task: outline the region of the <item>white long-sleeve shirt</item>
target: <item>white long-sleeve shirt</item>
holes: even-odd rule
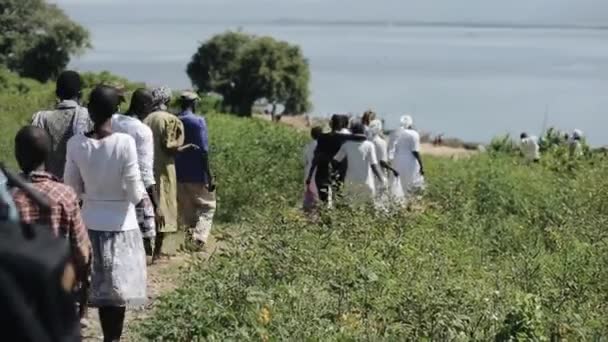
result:
[[[143,183],[146,188],[147,188],[155,184],[154,169],[154,143],[152,130],[146,125],[138,119],[130,116],[119,114],[115,114],[112,118],[112,132],[124,133],[129,135],[135,139],[138,161]]]
[[[83,135],[74,136],[68,141],[64,182],[73,187],[83,200],[82,217],[88,229],[98,231],[123,231],[139,229],[134,205],[142,200],[145,190],[141,181],[141,176],[139,168],[135,140],[127,134],[115,133],[101,140],[88,138]]]
[[[531,136],[521,140],[521,150],[525,158],[531,161],[540,159],[540,150],[539,141],[536,136]]]

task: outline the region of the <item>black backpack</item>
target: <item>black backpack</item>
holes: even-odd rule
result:
[[[6,221],[0,223],[0,327],[2,327],[2,340],[30,342],[65,342],[80,341],[80,326],[75,307],[74,296],[63,288],[62,281],[69,259],[69,249],[67,240],[55,238],[50,227],[35,225],[24,225]],[[33,190],[20,180],[8,172],[0,165],[12,185],[22,188],[29,194]],[[31,197],[43,207],[49,205],[39,193],[32,192]]]

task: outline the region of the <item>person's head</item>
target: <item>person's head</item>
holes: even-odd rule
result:
[[[363,115],[361,121],[365,126],[369,126],[371,122],[375,120],[376,118],[376,113],[371,110],[367,110]]]
[[[154,107],[152,92],[150,90],[143,88],[138,88],[132,95],[130,107],[128,111],[129,115],[133,115],[143,120],[146,117],[153,111]]]
[[[113,87],[105,85],[99,85],[92,91],[89,99],[88,108],[91,119],[97,128],[98,127],[112,118],[112,115],[116,113],[120,102],[119,92]]]
[[[321,127],[317,126],[311,129],[311,135],[312,139],[317,140],[320,138],[323,133],[323,129]]]
[[[370,132],[374,137],[377,136],[381,135],[383,132],[383,125],[381,120],[375,119],[370,122],[369,127]]]
[[[412,116],[408,115],[405,115],[401,117],[400,122],[401,123],[401,127],[405,129],[410,129],[412,128],[414,123],[413,120]]]
[[[63,71],[59,76],[56,82],[56,96],[61,100],[79,100],[82,94],[82,80],[80,76],[77,72],[73,71]]]
[[[528,138],[529,137],[528,133],[524,132],[523,131],[520,135],[520,139],[523,140]]]
[[[22,171],[27,174],[37,170],[43,169],[48,156],[51,150],[51,140],[46,131],[40,128],[32,126],[25,126],[19,130],[15,138],[15,156]]]
[[[333,132],[337,132],[344,129],[347,129],[349,125],[349,118],[347,115],[339,114],[334,114],[331,119],[330,121],[330,125],[331,129]]]
[[[352,134],[360,135],[365,134],[365,127],[362,123],[358,122],[356,123],[355,123],[351,126],[351,130]]]
[[[180,99],[180,103],[182,111],[186,111],[189,110],[193,112],[197,111],[196,110],[196,105],[200,99],[200,98],[197,93],[190,91],[186,91],[181,94]]]
[[[335,114],[331,116],[330,123],[330,127],[331,131],[335,132],[340,130],[341,129],[340,125],[341,125],[339,116],[341,115]]]
[[[583,132],[581,130],[577,129],[575,129],[572,134],[572,139],[576,141],[578,141],[582,140],[583,136]]]
[[[169,88],[164,86],[162,87],[153,88],[152,92],[154,103],[154,110],[167,110],[168,104],[170,103],[172,96],[172,90]]]

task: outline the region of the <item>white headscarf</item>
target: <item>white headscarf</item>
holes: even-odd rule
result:
[[[413,120],[412,116],[408,115],[405,115],[401,117],[400,121],[403,128],[408,129],[412,127],[413,125]]]
[[[369,132],[371,137],[374,137],[382,134],[383,132],[382,121],[377,119],[374,120],[369,123]]]
[[[582,139],[584,134],[583,133],[581,130],[577,129],[576,128],[573,132],[572,137],[574,139]]]

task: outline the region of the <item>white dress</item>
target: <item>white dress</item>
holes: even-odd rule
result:
[[[411,193],[424,187],[424,178],[421,174],[421,167],[418,161],[413,154],[413,152],[420,152],[421,143],[419,135],[415,130],[401,128],[392,135],[389,150],[389,157],[393,162],[394,168],[399,172],[402,187],[404,193]]]
[[[142,238],[136,216],[135,205],[141,201],[145,192],[141,179],[134,139],[127,134],[115,133],[101,140],[89,138],[83,135],[74,136],[68,141],[64,180],[66,184],[72,186],[83,200],[82,217],[88,229],[93,251],[91,274],[91,288],[89,301],[92,307],[120,306],[142,306],[147,302],[146,285],[146,259]]]
[[[389,184],[388,188],[384,189],[383,193],[378,193],[378,198],[377,203],[382,209],[386,209],[390,205],[391,201],[400,204],[403,199],[404,195],[400,179],[395,177],[392,172],[388,173]],[[388,162],[388,144],[385,139],[378,135],[376,135],[371,140],[374,144],[378,162]],[[376,192],[380,192],[378,188]]]
[[[520,146],[522,153],[527,160],[531,161],[540,160],[540,148],[538,138],[535,136],[531,136],[521,140],[521,146]]]
[[[351,200],[357,200],[362,199],[366,201],[373,199],[376,193],[376,186],[371,166],[379,164],[378,163],[374,144],[368,140],[364,141],[346,141],[334,158],[338,161],[342,161],[346,159],[348,163],[348,167],[346,173],[344,187],[344,195]]]
[[[117,114],[112,117],[112,131],[114,132],[127,134],[134,138],[136,146],[139,167],[141,174],[143,184],[147,188],[155,184],[155,180],[153,171],[154,165],[154,143],[152,130],[146,125],[138,119],[130,116],[119,114]]]
[[[142,184],[146,189],[155,184],[154,169],[154,143],[152,130],[137,118],[120,114],[115,114],[112,118],[112,132],[127,134],[132,137],[135,141],[137,153],[138,163],[142,179]],[[155,209],[147,193],[145,193],[144,198],[136,207],[137,217],[140,229],[144,237],[150,239],[154,238],[156,234]]]

